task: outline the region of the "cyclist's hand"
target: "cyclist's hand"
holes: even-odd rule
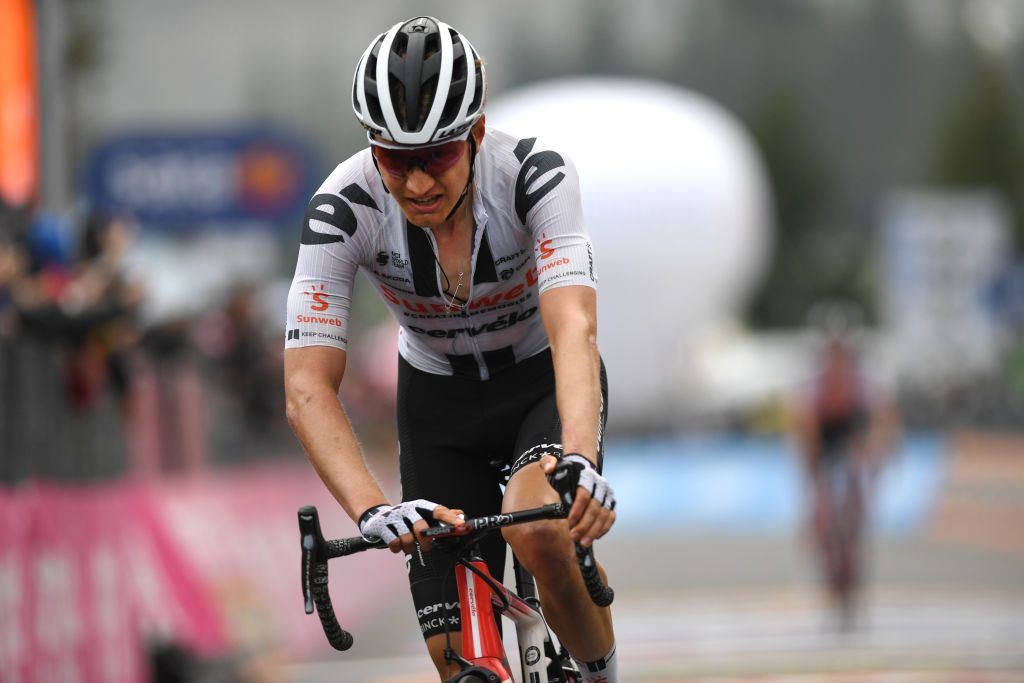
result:
[[[563,457],[561,462],[571,464],[577,483],[574,499],[568,518],[572,539],[587,548],[597,539],[605,535],[617,519],[614,510],[616,503],[613,490],[606,479],[598,472],[592,463],[581,455],[573,453]],[[552,474],[559,462],[554,456],[548,456],[541,460],[541,467],[546,474]]]
[[[423,550],[429,550],[430,544],[428,539],[420,538],[420,534],[433,522],[440,522],[456,526],[464,519],[462,510],[453,510],[427,500],[417,499],[392,506],[388,505],[380,505],[366,511],[360,518],[359,525],[360,532],[365,539],[378,538],[387,543],[390,550],[395,553],[402,551],[412,553],[420,543]]]

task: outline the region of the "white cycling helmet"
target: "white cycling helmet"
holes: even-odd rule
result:
[[[353,110],[368,132],[385,140],[404,145],[421,145],[436,144],[463,136],[483,114],[486,86],[485,70],[477,52],[466,38],[450,26],[431,17],[422,16],[398,23],[372,41],[358,62],[353,81]]]

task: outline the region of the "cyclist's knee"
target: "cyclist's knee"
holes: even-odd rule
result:
[[[539,577],[564,570],[565,566],[574,564],[575,560],[567,526],[564,521],[559,520],[535,523],[505,528],[502,533],[517,557],[530,572]]]

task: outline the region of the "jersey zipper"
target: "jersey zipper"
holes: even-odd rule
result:
[[[470,266],[466,285],[467,289],[466,304],[461,306],[460,317],[468,329],[470,324],[469,309],[469,303],[472,299],[473,282],[477,255],[482,239],[483,230],[479,228],[474,217],[473,240],[470,259]],[[477,364],[481,380],[485,381],[490,379],[489,372],[481,349],[475,337],[467,332],[461,336],[467,340],[467,348],[472,354]],[[435,277],[437,282],[438,290],[441,294],[442,300],[446,303],[444,288],[442,287],[439,249],[432,231],[426,231],[435,256]],[[453,352],[457,351],[459,335],[453,341]]]

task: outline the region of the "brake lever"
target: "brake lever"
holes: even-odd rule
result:
[[[301,563],[302,589],[306,614],[312,614],[314,610],[311,582],[316,565],[325,561],[320,556],[325,543],[321,530],[317,511],[314,506],[304,506],[299,511],[299,523],[301,534]]]
[[[575,494],[583,468],[582,464],[562,459],[555,466],[552,472],[547,475],[548,482],[558,494],[562,503],[570,510],[575,500]]]

